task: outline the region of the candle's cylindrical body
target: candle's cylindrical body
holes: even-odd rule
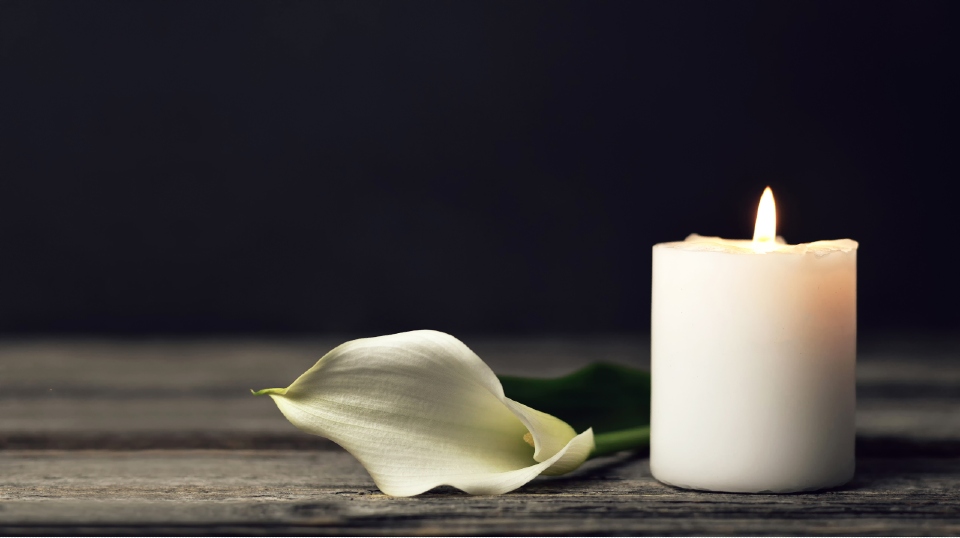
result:
[[[653,250],[651,351],[652,389],[650,467],[655,478],[667,484],[694,489],[735,492],[793,492],[835,487],[848,481],[854,473],[856,325],[856,242],[846,240],[801,245],[764,253],[719,243],[702,245],[689,241],[656,245]]]

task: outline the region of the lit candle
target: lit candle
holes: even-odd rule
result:
[[[735,492],[793,492],[835,487],[848,481],[854,473],[856,325],[856,241],[845,239],[787,246],[777,235],[774,197],[768,187],[761,200],[753,241],[691,235],[686,240],[653,246],[651,351],[652,391],[650,465],[654,477],[665,484],[694,489]]]

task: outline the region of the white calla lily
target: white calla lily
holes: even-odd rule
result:
[[[507,398],[494,372],[462,342],[450,335],[434,331],[417,331],[349,341],[329,352],[287,388],[257,391],[271,396],[287,419],[301,430],[331,439],[358,459],[384,493],[395,496],[417,495],[440,485],[450,485],[471,494],[499,494],[514,490],[541,474],[556,475],[574,470],[587,459],[594,447],[594,436],[590,429],[578,435],[567,423]]]

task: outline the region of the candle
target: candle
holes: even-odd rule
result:
[[[787,246],[776,234],[775,204],[769,187],[761,199],[753,241],[691,235],[685,241],[658,244],[653,247],[651,348],[652,380],[650,469],[655,478],[666,484],[693,489],[734,492],[798,492],[833,487],[847,482],[854,473],[856,328],[856,241],[845,239]]]

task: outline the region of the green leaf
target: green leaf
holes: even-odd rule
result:
[[[498,376],[507,397],[519,402],[557,417],[566,422],[579,432],[592,427],[595,434],[611,433],[648,427],[650,419],[650,373],[638,369],[606,363],[595,363],[561,378],[545,379],[506,376]]]

